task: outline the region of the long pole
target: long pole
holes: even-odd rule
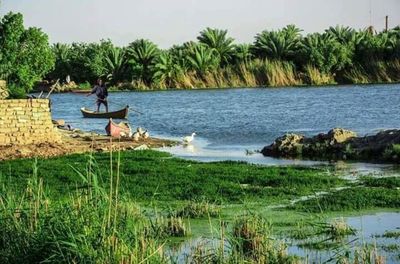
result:
[[[388,23],[389,17],[387,14],[385,17],[385,30],[387,33],[388,29]]]

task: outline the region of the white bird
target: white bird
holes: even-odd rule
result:
[[[146,130],[142,135],[143,138],[145,139],[149,138],[149,132]]]
[[[195,137],[196,133],[192,133],[191,136],[187,136],[183,138],[183,142],[187,144],[188,143],[192,142],[194,139],[194,135]]]
[[[138,133],[142,136],[145,131],[144,131],[142,127],[138,127],[137,130]]]
[[[139,132],[135,132],[135,134],[134,132],[132,136],[134,140],[135,141],[137,141],[135,142],[139,141],[140,137],[140,133]]]

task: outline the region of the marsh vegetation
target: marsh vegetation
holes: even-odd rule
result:
[[[10,263],[33,263],[46,262],[69,263],[73,262],[122,263],[172,263],[176,262],[207,263],[300,263],[307,260],[289,253],[287,238],[298,240],[299,246],[316,248],[343,247],[346,243],[344,238],[357,232],[341,220],[331,220],[323,215],[336,210],[352,212],[361,208],[359,200],[364,201],[362,208],[376,209],[383,208],[398,208],[397,178],[374,179],[365,177],[356,185],[330,173],[326,169],[295,167],[268,167],[253,165],[242,162],[224,162],[204,163],[177,159],[165,153],[154,151],[137,151],[106,154],[73,155],[43,160],[18,160],[2,162],[0,166],[1,205],[0,216],[2,220],[0,227],[0,261]],[[292,208],[286,206],[293,199],[320,191],[328,191],[336,187],[348,187],[350,191],[364,188],[369,191],[359,193],[356,199],[348,195],[337,195],[339,201],[335,207],[329,206],[324,196],[302,202]],[[348,249],[337,256],[336,261],[362,261],[356,263],[381,263],[382,255],[375,247]],[[170,247],[178,239],[199,237],[208,237],[212,243],[199,243],[183,257],[172,254]],[[313,213],[317,207],[325,212]],[[310,212],[306,216],[297,210]],[[209,227],[209,231],[204,232],[204,225]]]

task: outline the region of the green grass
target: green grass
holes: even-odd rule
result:
[[[214,202],[230,202],[241,203],[245,201],[263,201],[264,203],[283,202],[298,196],[310,194],[316,191],[342,185],[346,182],[334,176],[324,174],[322,170],[298,167],[270,167],[251,165],[241,162],[226,162],[204,163],[173,158],[169,154],[156,151],[121,152],[121,161],[120,170],[121,178],[120,193],[137,201],[147,201],[151,200],[162,201],[208,200]],[[82,181],[77,172],[86,172],[88,156],[80,154],[42,160],[38,160],[37,165],[38,174],[43,178],[51,195],[61,197],[65,196],[72,190],[82,187]],[[0,163],[0,183],[17,188],[23,188],[32,172],[33,160],[15,160]],[[108,154],[94,154],[93,169],[96,173],[98,183],[105,187],[109,186],[110,159]]]
[[[299,210],[307,212],[321,212],[355,210],[360,210],[376,208],[400,208],[400,190],[390,188],[378,187],[360,187],[356,188],[351,188],[333,192],[323,196],[296,203],[293,207]]]
[[[361,178],[361,181],[365,186],[370,187],[382,187],[392,189],[400,188],[400,177],[385,177],[381,178],[367,177],[363,177],[365,178]]]
[[[275,227],[283,236],[300,221],[312,224],[296,225],[300,229],[312,232],[297,232],[299,238],[318,236],[338,238],[351,234],[352,230],[340,222],[330,222],[327,215],[303,213],[295,210],[277,210],[267,205],[282,203],[294,198],[339,186],[351,184],[319,169],[296,167],[270,167],[251,165],[241,162],[226,162],[204,163],[177,159],[166,153],[154,151],[116,152],[111,159],[110,154],[76,155],[37,160],[31,159],[0,162],[0,263],[173,263],[165,253],[171,240],[187,238],[189,234],[195,238],[204,236],[219,242],[211,246],[198,245],[189,255],[190,263],[297,263],[297,258],[287,254],[285,242],[276,238]],[[362,189],[383,189],[394,192],[399,190],[388,188],[393,180],[387,178],[384,183],[376,182],[369,184],[380,187],[355,187],[356,192]],[[310,199],[308,206],[303,208],[312,209],[314,205]],[[220,206],[213,202],[221,202]]]

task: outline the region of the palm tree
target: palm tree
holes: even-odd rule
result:
[[[140,39],[135,41],[128,45],[127,51],[129,63],[132,65],[133,71],[133,78],[143,80],[146,84],[150,84],[152,77],[151,71],[156,59],[160,52],[159,48],[155,44],[148,40]]]
[[[215,49],[212,49],[207,46],[203,44],[199,43],[199,44],[195,45],[191,51],[187,58],[190,64],[191,69],[193,69],[198,74],[202,77],[208,72],[215,70],[218,66],[220,62],[219,54],[217,53]]]
[[[253,57],[252,53],[251,52],[251,45],[249,44],[239,44],[234,46],[234,55],[233,57],[236,64],[244,63],[247,64],[250,62]]]
[[[349,46],[343,45],[332,36],[328,34],[323,34],[315,33],[309,35],[303,39],[300,52],[299,51],[297,60],[301,65],[305,66],[310,64],[316,67],[323,73],[334,73],[343,69],[347,66],[352,65],[352,50],[347,47]]]
[[[379,61],[389,59],[392,57],[393,52],[396,48],[398,40],[396,36],[389,32],[383,32],[374,35],[368,32],[366,32],[362,34],[361,33],[359,38],[355,44],[355,56],[356,60],[363,64],[368,64],[374,61]]]
[[[126,51],[118,47],[112,47],[108,52],[105,58],[106,64],[106,74],[108,79],[110,79],[114,84],[118,81],[122,81],[125,76],[127,69],[128,64],[126,55]]]
[[[206,45],[210,48],[215,49],[218,54],[220,58],[220,62],[224,65],[228,64],[232,58],[234,53],[234,47],[233,45],[234,39],[230,37],[227,37],[227,30],[214,29],[210,28],[206,28],[205,30],[201,31],[198,37],[199,42]]]
[[[351,27],[337,26],[335,27],[329,27],[326,31],[325,29],[325,33],[332,37],[342,44],[346,44],[352,41],[355,36],[355,30],[350,28]]]
[[[174,86],[175,86],[175,81],[176,81],[183,75],[183,71],[179,64],[176,64],[173,60],[172,56],[169,52],[163,51],[157,59],[157,61],[154,67],[154,72],[153,79],[156,83],[160,84],[164,84],[166,87],[170,88]]]
[[[64,61],[64,62],[68,61],[69,58],[68,57],[70,49],[70,47],[68,44],[58,43],[57,43],[52,46],[52,48],[53,52],[57,60]]]
[[[281,60],[290,60],[295,54],[299,50],[301,37],[300,32],[302,31],[293,25],[289,25],[281,30],[275,31],[264,31],[256,35],[254,45],[254,53],[258,56],[262,58],[267,58]]]
[[[52,50],[55,57],[55,61],[54,70],[49,74],[50,78],[55,79],[61,78],[62,79],[71,74],[71,64],[70,66],[71,58],[71,46],[66,44],[57,43],[52,46]]]
[[[181,45],[175,45],[171,47],[168,51],[168,53],[171,57],[172,61],[176,64],[181,68],[183,72],[187,72],[188,71],[190,67],[190,63],[188,59],[189,54],[193,51],[194,47],[196,44],[193,42],[188,42]]]

